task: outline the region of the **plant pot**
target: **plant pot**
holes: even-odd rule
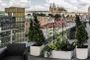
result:
[[[88,48],[76,48],[76,58],[81,59],[87,59],[88,57]]]
[[[30,46],[30,54],[34,56],[40,56],[42,50],[44,46],[43,45],[41,46]]]
[[[31,46],[35,44],[35,42],[29,42],[27,43]]]
[[[74,52],[70,51],[57,51],[53,50],[51,55],[50,58],[54,58],[67,59],[71,59],[72,57],[72,53]]]

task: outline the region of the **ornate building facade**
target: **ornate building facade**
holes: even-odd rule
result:
[[[64,8],[56,6],[53,2],[53,4],[50,4],[49,11],[49,13],[55,15],[55,14],[59,14],[67,12]]]

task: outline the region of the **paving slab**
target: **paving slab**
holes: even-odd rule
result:
[[[28,56],[28,60],[68,60],[66,59],[59,59],[49,58],[45,58],[32,56]]]
[[[71,59],[59,59],[49,58],[45,58],[32,56],[29,55],[28,58],[28,60],[82,60],[82,59],[73,58]],[[89,60],[90,60],[90,58],[86,59],[83,60]]]

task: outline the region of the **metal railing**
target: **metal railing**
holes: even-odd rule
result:
[[[0,48],[6,47],[6,46],[12,42],[8,41],[5,41],[7,42],[0,43]],[[28,40],[13,40],[12,43],[19,43],[17,42],[21,43],[19,42],[24,42]]]

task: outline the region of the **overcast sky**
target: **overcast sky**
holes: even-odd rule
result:
[[[90,6],[90,0],[0,0],[0,10],[2,10],[6,7],[14,6],[19,7],[25,7],[27,11],[28,10],[48,10],[50,3],[54,3],[58,6],[63,7],[69,11],[84,11],[84,12],[88,10],[88,6]]]

